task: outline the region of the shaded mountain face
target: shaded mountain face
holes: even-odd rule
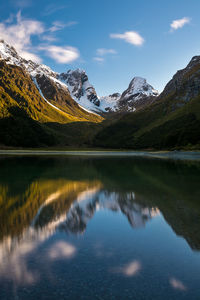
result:
[[[184,102],[187,102],[196,97],[199,96],[200,92],[200,56],[194,56],[186,67],[185,69],[179,70],[167,84],[160,96],[161,99],[171,94],[175,94],[174,100],[176,100],[180,103],[179,99],[180,100]]]

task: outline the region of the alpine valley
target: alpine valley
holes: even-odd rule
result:
[[[23,59],[12,46],[1,40],[0,46],[0,148],[11,147],[79,147],[90,147],[138,149],[200,149],[200,56],[193,57],[186,68],[177,72],[160,95],[144,78],[138,77],[133,78],[125,91],[121,94],[116,91],[111,95],[102,97],[98,96],[85,71],[78,69],[60,73],[55,72],[47,66]]]

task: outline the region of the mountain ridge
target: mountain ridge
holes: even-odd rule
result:
[[[137,111],[133,114],[129,114],[124,116],[102,129],[96,136],[94,143],[95,146],[100,146],[104,147],[117,148],[123,144],[123,148],[142,149],[200,149],[200,56],[195,56],[184,69],[178,71],[167,85],[164,90],[152,104],[142,109]],[[112,140],[108,139],[112,134]]]
[[[64,89],[66,94],[67,92],[75,102],[76,101],[81,108],[86,110],[91,113],[95,113],[99,114],[107,112],[123,111],[123,112],[135,110],[134,104],[137,100],[137,104],[141,99],[141,106],[148,104],[148,100],[154,99],[158,96],[158,92],[153,89],[151,85],[147,84],[146,79],[138,77],[134,77],[129,86],[120,96],[120,98],[110,96],[98,97],[98,96],[94,87],[89,81],[88,77],[85,71],[80,69],[69,70],[65,73],[60,73],[55,72],[45,65],[36,63],[30,60],[28,61],[19,56],[14,48],[10,46],[2,40],[0,42],[0,56],[9,64],[13,64],[22,67],[35,79],[45,76],[56,84],[60,89]],[[130,93],[131,83],[137,80],[137,87],[134,87]],[[43,86],[40,86],[40,82],[37,82],[43,94]],[[129,97],[127,100],[125,96],[129,90]]]
[[[0,132],[0,145],[11,146],[43,146],[47,145],[89,147],[123,148],[127,149],[166,149],[200,147],[200,56],[195,56],[184,69],[178,71],[169,82],[160,95],[144,78],[134,77],[125,91],[121,94],[115,93],[107,97],[98,97],[94,87],[90,83],[86,72],[79,69],[60,74],[52,71],[49,67],[25,60],[18,55],[15,49],[4,42],[0,40],[0,103],[1,107],[0,116],[1,127]]]

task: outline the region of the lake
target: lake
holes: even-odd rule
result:
[[[0,300],[19,299],[93,299],[200,299],[200,162],[193,160],[160,159],[151,157],[101,156],[57,156],[16,156],[0,156]]]

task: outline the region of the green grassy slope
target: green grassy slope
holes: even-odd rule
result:
[[[192,148],[200,148],[200,64],[183,72],[184,74],[179,81],[179,88],[172,90],[167,88],[153,104],[137,112],[127,114],[115,122],[103,128],[96,136],[94,140],[94,145],[98,146],[114,148],[150,149],[151,148],[155,149]],[[194,91],[196,96],[193,98]]]
[[[102,120],[102,118],[84,111],[78,107],[78,105],[73,103],[73,99],[68,99],[69,103],[68,105],[66,98],[64,108],[60,104],[60,109],[63,109],[63,112],[55,109],[46,102],[40,95],[38,90],[29,75],[19,67],[11,65],[7,65],[4,61],[0,61],[0,145],[11,146],[36,147],[48,145],[46,146],[61,144],[65,144],[69,137],[71,145],[76,145],[76,132],[69,133],[71,132],[67,129],[65,137],[65,130],[66,124],[76,124],[75,128],[79,129],[79,121],[81,128],[88,128],[88,123],[94,125]],[[57,125],[52,128],[51,124],[55,124]]]

